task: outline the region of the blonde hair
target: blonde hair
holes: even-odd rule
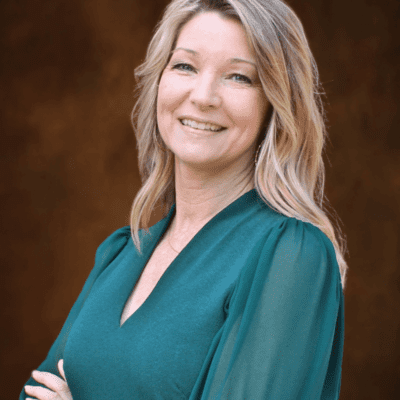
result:
[[[261,133],[257,143],[259,154],[255,155],[254,184],[259,195],[271,208],[283,215],[313,224],[326,234],[333,244],[340,271],[343,290],[345,286],[348,267],[344,258],[346,250],[346,240],[337,224],[336,232],[324,208],[325,167],[322,156],[326,138],[325,116],[321,97],[319,76],[315,60],[310,50],[302,24],[291,8],[283,0],[173,0],[167,7],[162,19],[157,25],[154,35],[148,47],[145,61],[134,71],[139,95],[131,114],[132,122],[137,142],[139,169],[142,185],[135,198],[131,209],[130,220],[132,239],[141,255],[139,231],[141,225],[148,234],[150,216],[159,201],[163,207],[163,217],[167,214],[175,201],[174,170],[174,155],[164,144],[158,130],[156,106],[159,82],[163,71],[168,63],[182,27],[197,14],[216,10],[223,18],[237,20],[242,24],[254,53],[260,80],[265,94],[271,105],[267,118],[269,122]]]

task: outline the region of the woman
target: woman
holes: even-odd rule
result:
[[[137,138],[142,186],[133,203],[130,225],[117,230],[98,247],[94,266],[57,339],[20,398],[60,399],[339,399],[344,335],[344,288],[347,268],[333,228],[322,207],[324,176],[322,153],[325,132],[321,103],[318,96],[318,73],[301,24],[291,9],[280,0],[174,0],[169,5],[150,44],[145,62],[136,71],[140,93],[132,115]],[[164,218],[148,230],[149,217],[160,199],[165,208]]]

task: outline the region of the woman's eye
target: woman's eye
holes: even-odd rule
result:
[[[173,65],[172,69],[186,70],[187,72],[187,69],[183,69],[183,67],[188,67],[193,70],[193,67],[191,65],[184,63],[178,63],[174,65]]]
[[[243,75],[239,74],[234,74],[231,76],[236,77],[240,77],[242,80],[243,81],[250,84],[252,83],[251,79]]]
[[[175,69],[185,71],[194,71],[194,69],[190,64],[184,63],[177,63],[172,66],[172,69]],[[239,80],[233,79],[236,81],[240,83],[243,83],[252,84],[252,83],[251,79],[246,76],[239,74],[232,74],[231,77],[238,77],[241,79]]]

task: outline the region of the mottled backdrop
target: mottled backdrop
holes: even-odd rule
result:
[[[58,334],[94,263],[94,255],[99,244],[115,230],[127,224],[131,205],[140,184],[135,140],[129,117],[134,101],[133,95],[134,85],[133,68],[141,63],[156,23],[168,0],[0,0],[0,141],[1,269],[1,382],[0,399],[16,399],[31,371],[40,365]],[[400,397],[400,267],[399,263],[400,211],[400,145],[397,109],[399,98],[399,2],[394,0],[290,0],[290,4],[302,20],[319,68],[324,89],[330,137],[325,158],[327,171],[326,194],[342,222],[341,227],[347,236],[349,272],[345,298],[345,340],[341,400],[390,400]],[[160,212],[155,212],[152,224],[160,218]]]

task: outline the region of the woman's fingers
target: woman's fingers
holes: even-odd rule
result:
[[[58,368],[61,375],[66,382],[66,379],[63,367],[63,359],[60,359],[58,363]]]
[[[44,372],[36,371],[32,373],[33,378],[38,382],[41,383],[47,387],[55,392],[60,392],[64,390],[65,390],[66,382],[57,376],[48,372]]]
[[[57,365],[60,373],[60,375],[64,378],[62,379],[56,375],[43,371],[32,371],[32,377],[37,381],[48,388],[44,388],[40,386],[25,386],[25,390],[28,395],[34,396],[39,400],[72,400],[72,396],[67,383],[63,367],[63,359],[60,359]]]
[[[43,400],[54,399],[55,397],[54,398],[55,393],[50,390],[47,389],[39,386],[28,386],[28,385],[24,387],[25,391],[29,396],[33,396],[39,400]]]

